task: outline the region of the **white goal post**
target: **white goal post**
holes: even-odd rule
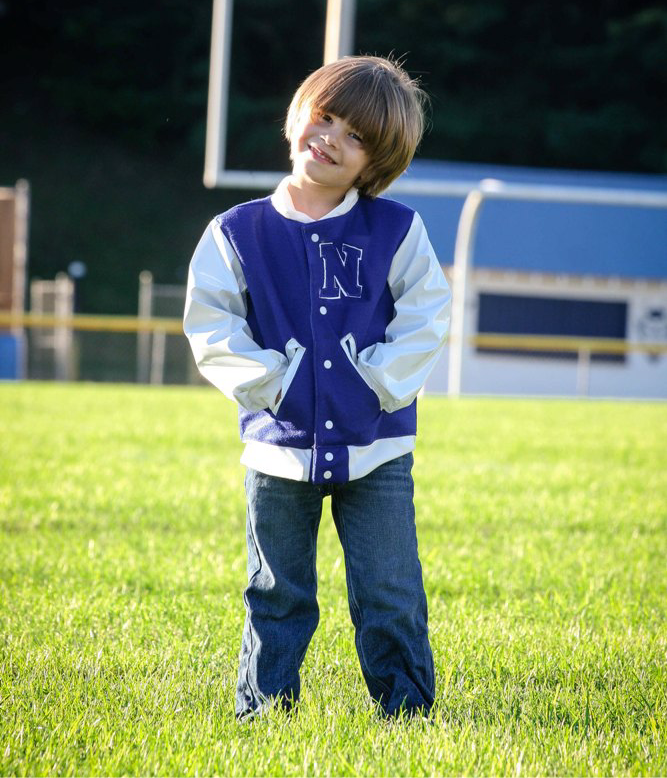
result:
[[[245,171],[232,171],[225,168],[228,112],[229,76],[231,59],[233,12],[233,0],[214,0],[213,7],[205,159],[204,184],[210,188],[273,189],[284,175],[277,172]],[[324,49],[324,64],[331,62],[353,52],[355,0],[327,0],[327,7]]]
[[[667,209],[667,195],[661,192],[534,184],[514,184],[495,180],[469,181],[412,178],[405,173],[390,186],[389,193],[394,194],[465,198],[458,226],[454,255],[452,286],[453,301],[449,351],[449,395],[455,397],[462,393],[463,354],[466,334],[466,297],[473,256],[476,230],[483,202],[490,199],[523,200],[658,208]],[[225,166],[228,112],[229,77],[231,58],[233,0],[213,0],[213,11],[204,182],[210,188],[273,190],[286,173],[267,171],[227,170]],[[324,60],[325,64],[353,52],[355,0],[327,0]]]
[[[227,170],[226,163],[229,87],[231,60],[233,16],[233,0],[213,0],[213,8],[206,136],[204,176],[204,184],[209,188],[229,188],[236,189],[273,190],[286,173],[273,171]],[[329,63],[353,52],[355,0],[327,0],[326,26],[324,40],[324,64]],[[393,193],[441,196],[464,196],[475,186],[469,182],[444,182],[440,180],[411,180],[408,176],[403,176],[390,187]]]

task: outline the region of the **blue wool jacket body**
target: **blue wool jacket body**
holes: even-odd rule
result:
[[[419,215],[391,200],[362,198],[353,187],[330,213],[316,221],[294,208],[289,191],[290,178],[284,179],[271,197],[239,205],[212,220],[199,242],[190,265],[183,325],[201,374],[239,406],[241,438],[246,443],[241,462],[248,467],[285,478],[320,483],[338,483],[362,477],[381,464],[415,449],[416,397],[438,359],[448,330],[451,294]]]
[[[238,407],[242,440],[313,450],[309,479],[316,483],[349,481],[348,446],[367,446],[380,439],[416,435],[416,401],[390,414],[382,409],[377,395],[360,374],[342,340],[351,334],[358,350],[384,340],[385,331],[394,314],[394,299],[386,282],[391,262],[413,221],[414,212],[393,200],[360,198],[354,208],[344,215],[305,224],[282,217],[267,198],[240,205],[217,218],[221,229],[238,256],[247,285],[247,321],[254,340],[262,347],[284,352],[289,341],[294,340],[295,353],[301,358],[276,412],[267,409],[254,412]]]

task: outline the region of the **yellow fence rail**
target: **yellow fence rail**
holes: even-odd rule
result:
[[[53,329],[57,328],[90,331],[123,332],[164,332],[170,334],[183,334],[183,326],[181,319],[169,318],[141,318],[134,316],[92,315],[79,314],[68,317],[27,313],[23,314],[18,314],[7,312],[0,312],[0,327],[19,328],[34,328]]]
[[[503,350],[570,352],[587,352],[591,354],[622,354],[632,352],[656,354],[667,354],[667,342],[647,342],[578,337],[512,335],[503,334],[477,334],[466,339],[467,344],[480,348]],[[142,332],[159,332],[169,334],[183,334],[182,320],[174,318],[142,318],[134,316],[92,315],[79,314],[68,317],[22,313],[0,312],[0,327],[17,328],[68,329],[75,330],[135,333]]]
[[[654,354],[667,353],[667,342],[638,342],[615,339],[586,338],[580,337],[541,336],[481,334],[468,338],[467,343],[482,348],[504,350],[508,349],[525,351],[584,352],[591,354],[622,354],[632,352],[638,352]]]

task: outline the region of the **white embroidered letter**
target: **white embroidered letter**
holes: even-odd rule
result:
[[[320,299],[340,299],[341,294],[347,297],[360,298],[362,294],[363,288],[359,281],[360,267],[363,253],[362,249],[343,243],[341,252],[333,243],[320,243],[319,247],[323,265],[323,282],[319,291]]]

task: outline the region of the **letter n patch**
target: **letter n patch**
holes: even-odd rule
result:
[[[343,243],[341,251],[332,243],[319,243],[319,249],[323,264],[323,282],[319,291],[319,297],[323,299],[340,299],[341,295],[353,298],[361,298],[363,287],[360,283],[360,265],[362,258],[362,249]]]

